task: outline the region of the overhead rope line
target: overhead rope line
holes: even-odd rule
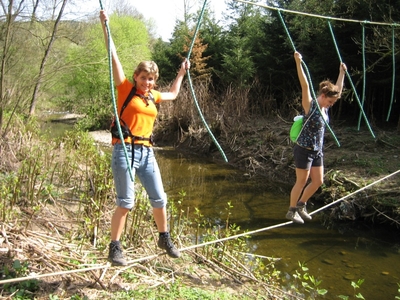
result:
[[[392,82],[391,99],[387,117],[386,121],[389,121],[389,119],[391,112],[392,107],[394,99],[395,87],[396,64],[395,61],[395,38],[394,25],[392,28],[392,63],[393,67]]]
[[[369,130],[374,139],[375,137],[375,135],[372,130],[364,111],[355,87],[352,80],[350,75],[348,71],[346,69],[345,71],[346,75],[351,85],[352,89],[357,101],[360,108],[360,110],[363,116]],[[341,64],[343,61],[337,44],[333,30],[333,28],[330,21],[328,19],[328,24],[334,45],[339,59]]]
[[[107,264],[84,268],[72,270],[63,271],[52,273],[41,274],[32,276],[21,277],[3,280],[0,280],[0,285],[10,283],[42,278],[46,277],[63,275],[75,273],[84,272],[102,269],[110,268],[110,264],[108,262]],[[237,238],[249,236],[258,233],[292,224],[294,221],[288,221],[283,223],[282,223],[251,231],[245,232],[235,235],[207,242],[186,247],[179,249],[181,253],[182,252],[197,248],[203,247],[209,245],[218,243]],[[400,169],[373,182],[351,193],[320,208],[310,213],[311,216],[335,204],[355,195],[360,192],[365,190],[399,173],[400,173]],[[130,268],[135,264],[143,261],[147,261],[155,258],[165,254],[166,253],[162,253],[140,258],[134,260],[128,261],[128,265],[124,268]]]
[[[195,94],[190,74],[190,70],[188,68],[187,73],[187,75],[190,88],[196,108],[197,108],[199,115],[203,123],[211,137],[213,141],[217,147],[225,161],[226,162],[228,162],[227,158],[222,148],[214,136],[207,123],[202,113]],[[200,14],[194,34],[191,43],[187,56],[187,60],[189,60],[191,55],[191,54],[197,34],[198,33],[201,22],[205,9],[207,1],[208,0],[205,0]]]
[[[324,19],[341,21],[345,22],[362,23],[362,22],[374,25],[391,26],[400,26],[400,24],[396,23],[377,22],[371,21],[361,20],[332,17],[315,14],[301,12],[292,10],[284,9],[267,5],[265,4],[246,1],[240,0],[234,0],[234,1],[252,5],[263,7],[272,10],[280,10],[289,13],[307,16],[319,18]]]
[[[119,135],[123,149],[127,165],[131,181],[133,182],[134,181],[134,177],[132,171],[131,164],[129,160],[128,154],[122,132],[119,119],[117,106],[115,98],[114,85],[113,77],[112,56],[111,42],[112,42],[110,30],[109,26],[107,21],[105,21],[105,25],[107,33],[108,45],[107,49],[108,51],[109,76],[110,80],[110,87],[113,107],[115,119],[115,123],[117,124],[117,127]],[[103,5],[101,0],[99,0],[101,10],[103,10]]]
[[[307,66],[303,59],[302,58],[301,62],[308,78],[309,83],[310,85],[310,89],[312,93],[314,100],[315,98],[316,105],[321,115],[323,115],[323,114],[317,100],[317,95],[316,97],[315,91],[312,84],[312,80]],[[290,34],[283,18],[281,14],[281,10],[277,10],[279,16],[287,35],[291,45],[293,49],[293,51],[296,51],[296,48]],[[323,118],[325,124],[328,129],[331,133],[338,147],[340,147],[340,144],[329,124],[325,118]]]
[[[363,70],[363,78],[362,97],[361,102],[362,107],[364,107],[365,100],[366,94],[365,96],[366,86],[366,65],[365,46],[365,27],[363,22],[362,25],[362,52]],[[360,112],[358,122],[358,130],[360,130],[360,127],[362,115],[361,110]]]

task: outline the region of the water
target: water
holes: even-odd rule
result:
[[[400,251],[400,232],[367,228],[351,229],[348,225],[338,229],[330,230],[321,225],[320,215],[316,214],[312,221],[302,225],[292,224],[254,234],[248,243],[254,254],[282,259],[275,265],[287,279],[288,284],[293,281],[292,276],[299,269],[298,262],[306,263],[310,274],[322,282],[319,287],[327,289],[329,293],[322,299],[338,299],[337,295],[346,295],[353,299],[355,294],[361,293],[366,299],[393,299],[399,295],[400,271],[399,265]],[[162,173],[165,189],[170,198],[179,199],[179,192],[185,191],[184,206],[189,207],[192,212],[197,207],[204,216],[217,224],[223,224],[226,219],[228,201],[233,207],[231,221],[245,230],[252,231],[287,222],[285,218],[289,202],[287,187],[280,186],[263,179],[250,178],[242,172],[232,168],[227,164],[217,164],[207,159],[185,156],[171,149],[156,149],[157,157]],[[357,282],[360,278],[365,280],[360,289],[354,290],[350,282]]]
[[[309,273],[322,282],[319,287],[327,289],[329,294],[319,299],[339,299],[337,295],[347,295],[351,299],[356,299],[355,294],[361,293],[365,299],[394,299],[399,296],[400,270],[399,266],[400,248],[400,232],[394,230],[388,231],[368,228],[354,229],[344,226],[338,229],[327,229],[321,226],[320,213],[313,216],[313,220],[302,225],[292,224],[254,234],[248,242],[253,254],[281,258],[275,265],[287,279],[287,284],[292,283],[295,270],[300,270],[297,262],[306,263]],[[230,218],[231,222],[237,224],[244,230],[252,231],[287,222],[285,216],[289,203],[287,188],[261,178],[250,178],[244,173],[225,164],[217,164],[204,158],[183,155],[172,149],[156,149],[157,160],[160,166],[165,188],[169,198],[180,199],[179,192],[185,191],[184,204],[193,213],[197,207],[205,217],[216,224],[223,224],[227,217],[227,203],[230,202],[233,207]],[[69,124],[52,123],[51,132],[62,132],[73,127]],[[360,278],[365,280],[360,289],[355,292],[350,282],[357,282]]]

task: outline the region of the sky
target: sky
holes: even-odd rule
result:
[[[183,20],[183,0],[155,0],[151,1],[149,0],[147,1],[137,1],[133,4],[139,12],[143,14],[147,20],[150,18],[154,19],[157,27],[156,33],[161,36],[163,40],[168,41],[173,31],[176,19]],[[209,0],[210,7],[215,13],[217,19],[221,16],[221,12],[225,9],[225,5],[224,0]],[[201,8],[203,4],[200,4],[199,8]]]
[[[184,0],[149,0],[133,1],[129,0],[132,4],[139,12],[143,14],[146,19],[154,21],[157,28],[155,29],[156,37],[161,37],[164,41],[168,41],[171,37],[175,24],[176,19],[183,20],[183,6]],[[220,19],[222,13],[226,8],[225,0],[207,0],[212,11],[214,11],[216,19]],[[91,12],[95,9],[100,9],[99,1],[93,0],[82,1],[82,6],[81,11],[86,11]],[[202,8],[204,2],[199,0],[192,0],[192,3],[200,2],[198,8]],[[106,9],[109,1],[101,1]]]

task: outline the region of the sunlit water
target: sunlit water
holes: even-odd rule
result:
[[[303,225],[291,224],[260,232],[252,236],[249,242],[252,253],[282,259],[275,265],[287,279],[287,284],[293,282],[292,275],[299,269],[298,262],[306,263],[310,274],[322,281],[319,287],[329,290],[324,299],[339,299],[337,295],[346,295],[355,300],[352,281],[365,280],[360,289],[355,290],[356,294],[360,293],[367,299],[392,299],[400,295],[398,283],[400,283],[400,233],[369,229],[353,229],[329,230],[322,225],[317,213],[311,221]],[[180,199],[179,192],[185,191],[184,205],[193,211],[196,206],[203,215],[218,224],[223,224],[226,219],[228,202],[233,206],[231,220],[244,230],[253,231],[284,223],[289,201],[287,189],[263,179],[254,179],[226,164],[217,164],[202,158],[187,157],[171,149],[157,149],[157,157],[161,170],[166,191],[170,199]]]

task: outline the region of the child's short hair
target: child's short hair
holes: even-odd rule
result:
[[[142,61],[137,67],[134,72],[134,75],[138,75],[142,72],[144,71],[145,72],[154,75],[156,81],[158,79],[159,75],[159,70],[157,64],[153,61]]]

